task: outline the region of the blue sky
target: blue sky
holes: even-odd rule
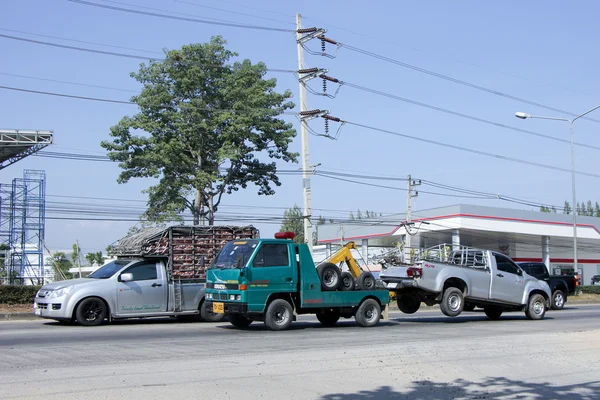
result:
[[[379,1],[282,2],[278,1],[159,0],[124,0],[117,2],[90,0],[99,4],[129,8],[152,7],[176,13],[293,30],[296,12],[303,14],[305,26],[325,27],[331,39],[421,68],[527,100],[580,114],[599,104],[597,71],[600,58],[596,49],[598,3],[580,0],[577,7],[560,1],[503,2]],[[63,0],[5,0],[0,3],[0,34],[69,45],[155,57],[164,49],[175,49],[185,44],[208,41],[212,35],[224,35],[231,49],[254,62],[263,61],[271,68],[297,69],[297,51],[292,33],[253,30],[164,19],[92,7]],[[310,135],[310,164],[321,163],[322,170],[390,177],[408,176],[452,186],[515,197],[537,203],[561,205],[572,197],[570,173],[497,159],[347,125],[343,126],[337,141]],[[466,148],[570,169],[570,144],[549,140],[375,95],[344,86],[333,100],[309,94],[308,107],[326,109],[341,119]],[[306,65],[328,68],[330,77],[490,121],[569,140],[568,123],[539,120],[517,120],[515,111],[551,116],[565,115],[467,87],[348,50],[341,46],[334,60],[306,54]],[[44,46],[0,37],[0,85],[83,96],[127,100],[138,87],[129,75],[142,61]],[[125,115],[135,113],[135,107],[31,94],[0,89],[0,128],[54,130],[54,142],[49,151],[105,155],[98,143],[108,138],[109,128]],[[119,209],[125,206],[143,210],[145,195],[140,192],[152,182],[135,179],[124,185],[116,184],[119,168],[113,163],[51,159],[32,156],[0,171],[0,183],[9,183],[26,169],[44,169],[47,175],[48,217],[59,216],[51,210],[68,202]],[[312,183],[314,214],[345,219],[351,210],[367,209],[386,214],[405,212],[406,191],[379,188],[313,176]],[[52,249],[67,249],[78,239],[84,252],[100,250],[124,235],[132,222],[48,219],[45,242]],[[302,182],[299,174],[282,175],[283,185],[273,197],[258,196],[253,186],[224,199],[222,213],[280,216],[284,208],[302,204]],[[499,200],[469,199],[421,193],[414,204],[416,210],[459,203],[537,209]],[[600,200],[599,178],[577,175],[577,200]],[[597,123],[580,119],[575,126],[576,142],[600,147]],[[597,173],[598,150],[577,146],[576,170]],[[291,89],[298,105],[298,83],[292,74],[274,73],[280,90]],[[124,89],[119,91],[22,78],[14,74]],[[145,50],[137,51],[34,36],[30,34],[45,35]],[[256,223],[263,234],[269,236],[280,227],[278,223]],[[406,188],[405,182],[362,180],[367,183]],[[57,196],[69,196],[127,200],[93,200]],[[321,132],[322,121],[313,121],[310,126]],[[293,143],[293,150],[300,151],[300,135]],[[297,165],[280,165],[284,169],[300,169]],[[440,191],[423,185],[422,191]],[[315,81],[310,84],[317,90],[321,82]],[[308,45],[317,50],[317,41]],[[600,120],[600,110],[592,116]]]

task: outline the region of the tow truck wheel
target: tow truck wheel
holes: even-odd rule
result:
[[[562,290],[558,289],[553,292],[552,297],[552,303],[551,308],[554,310],[559,310],[563,309],[566,300],[566,296]]]
[[[108,313],[106,305],[100,298],[94,297],[90,297],[85,299],[77,306],[76,315],[77,322],[81,325],[86,326],[96,326],[102,324],[106,318]]]
[[[215,313],[210,310],[207,309],[206,302],[202,302],[202,304],[200,307],[200,315],[202,320],[206,322],[222,322],[225,318],[225,314],[219,313]]]
[[[450,317],[454,317],[459,315],[463,311],[464,303],[463,292],[459,289],[455,287],[449,287],[444,291],[440,308],[442,313]]]
[[[346,271],[341,274],[341,283],[340,287],[342,291],[351,291],[355,289],[356,283],[354,278],[351,273]]]
[[[525,311],[525,315],[532,320],[539,320],[543,318],[546,312],[546,301],[541,294],[534,294],[530,296],[527,307]]]
[[[368,272],[362,272],[359,277],[358,280],[357,284],[360,290],[374,290],[376,285],[376,282],[374,277],[372,273]]]
[[[335,326],[338,321],[340,318],[340,313],[337,311],[329,311],[325,312],[317,313],[316,316],[320,323],[325,326],[330,327]]]
[[[381,308],[378,302],[374,299],[368,298],[361,303],[357,310],[355,314],[355,319],[358,325],[362,327],[371,327],[377,324],[381,317]]]
[[[274,299],[269,305],[266,312],[264,319],[265,324],[269,329],[277,331],[280,330],[287,330],[291,324],[293,319],[293,311],[292,307],[288,301],[281,299]]]
[[[495,307],[484,307],[484,312],[489,319],[494,320],[498,320],[503,312],[502,309]]]
[[[341,281],[341,272],[337,265],[330,263],[323,263],[317,267],[317,271],[321,281],[323,291],[334,291],[338,289],[340,285]]]
[[[404,294],[397,298],[397,304],[400,311],[407,314],[411,314],[415,313],[419,310],[421,302],[417,297],[411,294]]]
[[[228,314],[227,317],[228,321],[235,327],[239,329],[244,329],[248,327],[252,322],[252,320],[246,318],[242,315],[236,314]]]

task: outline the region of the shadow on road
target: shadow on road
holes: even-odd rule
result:
[[[390,386],[383,386],[375,390],[366,390],[353,393],[332,393],[321,397],[322,400],[340,400],[361,399],[365,400],[402,399],[410,400],[433,399],[504,399],[508,398],[515,399],[532,399],[547,400],[558,399],[581,400],[598,400],[600,391],[600,381],[569,385],[557,386],[550,383],[533,383],[499,377],[494,377],[482,382],[472,382],[460,379],[450,383],[436,382],[430,380],[418,381],[413,382],[412,386],[401,392],[395,391]]]
[[[464,313],[457,317],[438,316],[432,317],[406,317],[406,316],[390,318],[390,321],[417,323],[474,323],[472,322],[488,323],[508,321],[524,321],[529,319],[525,315],[516,313],[503,315],[496,321],[491,320],[484,315],[478,313],[467,316]],[[553,318],[546,315],[543,320],[552,320]]]

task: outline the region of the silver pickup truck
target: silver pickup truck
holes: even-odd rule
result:
[[[164,259],[119,259],[105,265],[86,278],[61,281],[45,285],[35,295],[34,312],[38,316],[63,322],[77,321],[81,325],[91,326],[100,324],[106,319],[154,317],[160,316],[197,317],[214,322],[223,320],[224,314],[215,314],[204,307],[205,287],[203,283],[175,281],[169,281]]]
[[[491,319],[498,319],[504,311],[524,311],[529,319],[538,320],[543,318],[548,307],[551,293],[547,284],[527,274],[507,256],[493,251],[464,247],[453,248],[451,245],[443,244],[431,248],[418,251],[416,262],[412,264],[386,263],[386,257],[382,258],[382,271],[379,277],[396,296],[399,309],[405,313],[415,313],[423,302],[428,305],[440,304],[441,311],[448,316],[458,316],[463,310],[472,311],[476,306],[483,307],[486,315]]]

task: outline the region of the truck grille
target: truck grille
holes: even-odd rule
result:
[[[222,300],[226,300],[228,299],[228,295],[225,293],[220,293],[220,299]]]

